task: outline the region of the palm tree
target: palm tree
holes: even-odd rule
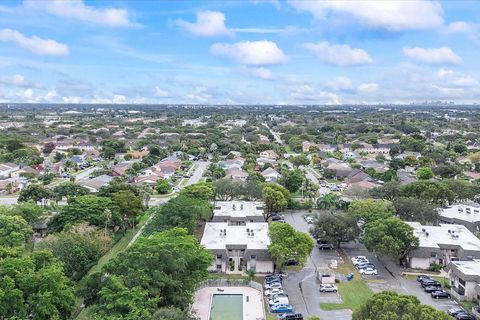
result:
[[[326,194],[318,199],[317,202],[317,206],[321,209],[328,209],[336,207],[338,203],[338,199],[339,200],[337,196],[330,194]]]

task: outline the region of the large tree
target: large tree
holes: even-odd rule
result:
[[[369,300],[354,311],[352,320],[437,320],[447,320],[452,319],[449,315],[430,306],[421,304],[417,297],[409,295],[400,295],[391,291],[383,291],[372,296]]]
[[[156,191],[160,194],[167,194],[171,192],[172,190],[172,188],[169,182],[165,179],[162,179],[158,181],[156,187],[155,186]]]
[[[392,216],[394,209],[393,203],[387,200],[375,199],[366,199],[364,200],[356,200],[351,202],[348,208],[348,213],[356,218],[361,219],[366,223],[380,219],[384,219]]]
[[[180,194],[182,195],[186,195],[192,198],[195,198],[210,201],[208,200],[213,200],[213,199],[215,195],[215,190],[212,184],[212,183],[202,181],[198,183],[190,185],[181,190]]]
[[[22,246],[31,236],[33,232],[31,227],[28,225],[27,221],[20,216],[14,215],[8,215],[0,214],[0,246],[11,247]]]
[[[94,227],[86,224],[79,224],[66,231],[61,232],[50,235],[37,245],[37,248],[49,249],[58,259],[64,263],[64,270],[66,275],[73,280],[80,280],[98,260],[103,255],[108,251],[111,245],[111,241],[110,237]]]
[[[395,210],[397,215],[404,221],[416,221],[424,224],[429,223],[435,223],[437,220],[438,214],[434,207],[429,203],[423,200],[415,198],[400,197],[394,201]]]
[[[55,199],[55,200],[60,201],[63,197],[67,198],[67,200],[72,197],[85,195],[89,194],[89,190],[88,189],[73,182],[63,182],[65,183],[61,183],[54,187],[53,191],[53,195]]]
[[[23,218],[31,225],[38,221],[42,216],[46,214],[46,210],[32,201],[28,201],[30,202],[22,202],[12,207],[11,212],[13,215],[17,215],[22,217]]]
[[[187,229],[191,234],[195,229],[200,219],[207,219],[211,217],[212,209],[208,201],[201,199],[193,198],[181,193],[180,195],[170,200],[162,206],[157,206],[150,209],[154,216],[151,222],[145,227],[145,234],[150,234],[156,231],[161,231],[175,227],[181,227]]]
[[[52,195],[51,191],[38,184],[31,184],[21,190],[18,198],[18,202],[24,202],[32,200],[36,203],[39,202],[44,201],[51,198],[53,196]]]
[[[71,319],[71,314],[75,307],[75,301],[74,288],[63,272],[62,264],[48,251],[37,251],[27,254],[12,251],[8,252],[3,251],[3,255],[0,255],[0,307],[2,319],[30,319],[35,320],[58,319]]]
[[[55,215],[49,227],[53,230],[58,231],[63,229],[68,224],[76,224],[80,222],[88,222],[89,224],[101,227],[105,226],[105,210],[110,210],[111,214],[110,225],[115,226],[121,226],[121,216],[119,212],[119,207],[109,198],[90,195],[80,196],[70,199],[67,206],[62,209],[59,214]]]
[[[266,184],[263,189],[262,194],[263,201],[264,201],[266,206],[265,215],[265,219],[268,220],[273,213],[277,213],[285,210],[288,206],[290,199],[290,194],[288,190],[276,184]]]
[[[241,197],[244,193],[244,186],[242,182],[234,179],[226,178],[216,180],[213,184],[215,191],[215,199],[223,201],[229,201]]]
[[[282,172],[282,176],[279,180],[278,182],[282,185],[288,190],[293,193],[298,191],[302,186],[303,182],[305,178],[304,174],[300,169],[296,169],[294,170],[283,170]]]
[[[422,199],[429,202],[436,204],[441,204],[441,205],[453,202],[455,199],[455,194],[450,190],[446,184],[430,181],[423,180],[421,181],[416,181],[400,187],[399,191],[399,195],[405,197],[412,197]]]
[[[291,157],[289,160],[294,166],[298,168],[300,166],[306,166],[310,164],[310,160],[308,158],[305,154],[301,154],[301,155]]]
[[[434,174],[431,168],[429,167],[421,167],[416,170],[416,175],[419,180],[428,180],[432,178],[433,178]]]
[[[327,212],[320,215],[315,219],[314,224],[310,231],[310,232],[315,238],[324,240],[336,245],[338,247],[340,247],[341,242],[348,242],[357,239],[360,234],[360,229],[357,223],[356,218],[344,212]]]
[[[404,263],[404,259],[408,254],[410,252],[419,245],[419,239],[414,235],[413,228],[398,218],[391,217],[391,218],[377,220],[367,223],[364,227],[362,241],[363,243],[369,251],[373,251],[380,255],[385,255],[397,260],[402,264]]]
[[[131,222],[134,230],[135,225],[135,221],[136,217],[142,213],[143,209],[142,202],[139,197],[129,190],[122,190],[117,192],[112,195],[112,199],[115,204],[119,209],[119,213],[124,221],[127,219]]]
[[[314,246],[314,241],[308,234],[295,230],[291,225],[284,223],[274,222],[269,225],[269,235],[272,243],[268,247],[268,251],[273,258],[278,269],[281,269],[289,259],[293,259],[302,265],[306,263],[307,259],[311,252]]]
[[[92,281],[88,283],[93,287],[82,291],[90,293],[89,303],[94,303],[94,314],[103,319],[132,319],[147,318],[153,314],[157,308],[170,307],[187,308],[191,302],[197,284],[208,276],[207,269],[213,261],[211,253],[200,245],[195,237],[188,234],[187,230],[180,228],[175,228],[162,232],[153,234],[149,237],[141,238],[130,247],[108,263],[102,270],[102,276],[92,275],[101,282]]]

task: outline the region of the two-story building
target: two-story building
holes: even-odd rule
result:
[[[456,299],[461,301],[468,300],[468,301],[475,300],[480,300],[480,279],[480,262],[479,258],[474,260],[462,261],[452,261],[447,265],[446,270],[448,272],[451,288],[452,288],[451,293]]]
[[[447,265],[452,261],[480,259],[480,239],[478,238],[463,225],[451,224],[441,224],[438,226],[432,226],[422,225],[418,222],[405,222],[413,228],[414,233],[419,240],[419,246],[408,254],[408,261],[411,268],[428,270],[434,264],[439,264],[443,266]]]
[[[239,273],[253,268],[258,273],[270,273],[274,271],[274,265],[271,257],[268,251],[268,247],[271,243],[268,233],[268,225],[263,216],[263,203],[259,202],[237,201],[215,202],[212,221],[206,223],[203,235],[201,241],[201,245],[212,251],[214,258],[211,265],[208,270],[212,272],[231,273]]]
[[[480,205],[476,203],[472,202],[470,203],[464,203],[452,205],[445,208],[438,209],[438,218],[439,222],[453,224],[459,224],[464,225],[467,229],[476,234],[480,232]]]

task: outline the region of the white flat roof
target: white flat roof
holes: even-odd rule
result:
[[[215,203],[215,207],[213,213],[214,216],[228,216],[235,217],[258,216],[263,216],[263,202],[255,201],[219,201]]]
[[[452,219],[456,219],[473,223],[480,222],[480,208],[477,204],[477,206],[466,204],[456,204],[458,205],[453,205],[446,208],[442,208],[438,210],[440,216]]]
[[[271,243],[268,234],[268,223],[261,222],[257,223],[251,223],[247,222],[245,226],[237,226],[229,225],[225,222],[211,222],[206,224],[205,229],[201,241],[201,245],[208,249],[225,249],[226,245],[246,245],[248,249],[267,249],[268,245]],[[249,233],[246,232],[248,228]],[[222,232],[225,230],[225,234]]]
[[[480,259],[473,259],[475,260],[461,261],[452,261],[451,263],[456,265],[459,271],[465,275],[478,276],[480,276]]]
[[[418,222],[405,222],[414,228],[414,233],[420,240],[419,247],[438,248],[442,245],[456,245],[460,246],[465,250],[469,250],[480,251],[480,239],[478,238],[463,225],[453,224],[441,224],[438,226],[430,226],[422,225]]]

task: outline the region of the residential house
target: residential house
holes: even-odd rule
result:
[[[228,169],[226,173],[226,177],[229,178],[236,180],[242,181],[246,181],[247,177],[248,177],[248,173],[247,173],[240,168],[241,169],[235,167]]]
[[[272,160],[276,160],[280,157],[279,156],[275,151],[271,150],[265,150],[260,152],[260,158],[263,158]]]
[[[246,225],[246,222],[265,222],[264,213],[264,203],[259,201],[217,201],[213,203],[214,207],[213,212],[213,216],[211,222],[228,222],[231,224],[235,224]]]
[[[419,240],[419,246],[408,254],[408,261],[411,268],[428,270],[434,264],[439,264],[443,266],[448,265],[451,261],[464,260],[471,260],[475,258],[480,258],[480,239],[477,237],[463,225],[453,224],[441,224],[438,226],[431,226],[423,225],[418,222],[405,222],[413,228],[414,233]]]
[[[134,159],[140,159],[150,154],[150,150],[149,152],[148,148],[145,148],[139,151],[134,151],[129,153],[132,157]]]
[[[111,171],[113,176],[123,176],[125,175],[127,170],[131,168],[134,162],[127,161],[118,164],[112,167]]]
[[[242,168],[244,164],[244,160],[242,158],[238,158],[236,159],[231,159],[220,161],[217,164],[219,167],[225,170],[229,170],[233,168],[241,169]]]
[[[383,173],[389,170],[389,166],[387,164],[380,162],[376,160],[363,160],[365,161],[361,161],[360,164],[363,170],[365,170],[369,168],[374,169],[376,172]]]
[[[265,181],[269,183],[276,182],[277,182],[281,175],[280,174],[278,171],[271,167],[268,168],[261,172],[261,174],[265,179]]]
[[[0,163],[0,178],[9,178],[13,172],[14,172],[20,169],[19,165],[12,163]]]
[[[470,171],[469,171],[462,173],[467,177],[468,177],[471,182],[472,180],[472,182],[480,179],[480,173],[478,172]]]
[[[95,193],[99,191],[101,187],[108,185],[113,179],[113,177],[108,175],[101,175],[94,178],[88,180],[80,181],[78,183],[83,186],[87,188],[90,192]]]

